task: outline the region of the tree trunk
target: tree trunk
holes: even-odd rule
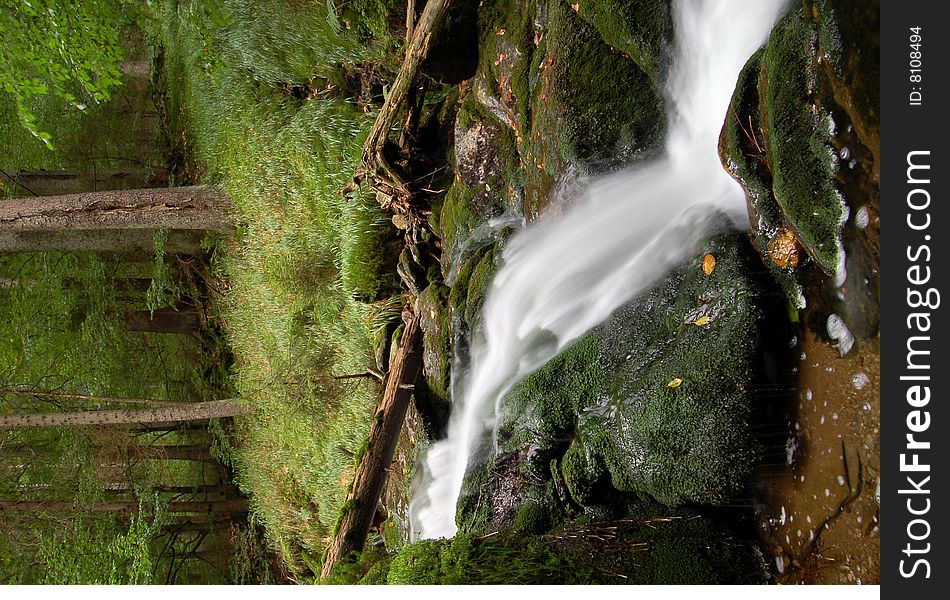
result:
[[[146,459],[165,460],[184,460],[209,463],[216,462],[210,451],[210,447],[206,444],[187,444],[183,445],[138,445],[131,448],[131,455]]]
[[[83,411],[64,413],[25,413],[0,415],[0,430],[28,427],[110,425],[133,424],[141,424],[227,417],[248,413],[252,410],[234,399],[182,404],[159,408],[131,410],[109,410]]]
[[[322,569],[322,577],[328,577],[336,563],[351,552],[362,550],[385,483],[392,460],[421,363],[421,335],[418,316],[413,314],[404,330],[398,351],[391,367],[381,403],[370,431],[367,449],[360,461],[348,500],[353,500],[356,505],[342,515],[337,532],[327,552],[327,557]]]
[[[143,229],[125,230],[119,229],[39,231],[17,231],[8,229],[0,222],[0,253],[29,252],[92,252],[102,255],[119,255],[122,260],[146,263],[152,263],[154,259],[156,229]],[[178,229],[169,231],[164,246],[165,254],[196,255],[203,251],[202,243],[206,236],[207,231],[196,229]],[[2,201],[1,206],[10,201]]]
[[[36,251],[38,243],[35,235],[54,239],[64,233],[72,233],[71,245],[76,245],[78,232],[87,232],[80,239],[87,238],[92,231],[101,236],[104,232],[117,231],[123,233],[111,241],[120,247],[103,248],[101,243],[87,250],[126,251],[130,246],[118,244],[119,240],[137,231],[179,230],[229,232],[234,228],[228,214],[230,202],[227,196],[215,188],[196,186],[173,188],[158,188],[82,193],[6,200],[0,204],[0,252]]]
[[[0,513],[25,512],[39,513],[44,512],[61,513],[74,511],[100,513],[104,512],[126,514],[137,512],[139,508],[139,502],[135,500],[105,502],[83,503],[64,501],[37,501],[0,499]],[[246,497],[226,500],[173,502],[168,502],[168,512],[173,513],[224,514],[232,515],[248,513],[249,503]]]
[[[20,170],[9,177],[3,177],[3,180],[11,184],[20,186],[24,195],[43,197],[117,190],[139,189],[157,186],[167,182],[167,173],[158,173],[156,177],[138,165],[133,165],[132,168],[115,169],[115,168],[98,169],[93,172],[43,171],[24,172]]]
[[[141,311],[127,311],[125,321],[126,329],[130,331],[179,334],[197,336],[200,330],[200,320],[196,310],[176,310],[171,307],[165,307],[152,312],[147,310]]]
[[[249,510],[249,503],[248,499],[243,497],[234,499],[203,501],[174,501],[168,503],[168,511],[171,513],[194,513],[198,514],[233,515],[246,514]]]

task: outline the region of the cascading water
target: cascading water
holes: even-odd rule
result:
[[[506,246],[502,263],[484,303],[484,335],[476,340],[467,373],[455,372],[453,377],[464,377],[456,395],[447,438],[430,446],[421,465],[410,507],[413,540],[455,536],[455,510],[465,473],[479,440],[493,432],[500,400],[512,385],[535,370],[693,252],[693,245],[702,237],[714,210],[725,211],[740,225],[746,214],[743,191],[720,166],[717,151],[718,136],[738,74],[745,61],[764,41],[785,0],[682,0],[674,5],[676,48],[666,90],[670,117],[665,157],[591,184],[570,210],[555,218],[543,219],[519,232]]]

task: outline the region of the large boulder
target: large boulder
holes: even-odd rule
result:
[[[751,471],[758,451],[750,423],[753,374],[758,355],[763,288],[752,276],[758,258],[743,234],[735,233],[714,236],[695,257],[684,263],[514,387],[506,394],[497,438],[499,450],[467,475],[459,505],[458,523],[464,528],[497,528],[513,524],[522,504],[530,502],[563,515],[626,496],[624,510],[642,512],[653,505],[677,506],[689,503],[719,504],[738,491]],[[516,495],[498,509],[497,498]]]

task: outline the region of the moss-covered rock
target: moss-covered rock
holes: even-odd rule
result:
[[[831,0],[801,0],[793,5],[773,30],[764,48],[750,59],[740,75],[723,129],[719,149],[725,166],[746,190],[753,243],[795,309],[820,306],[822,312],[841,314],[860,340],[876,334],[878,319],[879,232],[875,218],[879,209],[879,155],[877,65],[877,3],[864,4]],[[801,247],[811,260],[786,260],[789,243]]]
[[[665,111],[661,96],[649,74],[636,62],[612,50],[595,28],[579,17],[565,0],[551,0],[548,6],[548,26],[546,48],[546,61],[539,69],[549,70],[550,84],[541,92],[550,96],[551,110],[555,116],[555,134],[559,151],[565,159],[590,173],[606,172],[623,165],[656,149],[663,136],[665,125]]]
[[[670,0],[652,0],[633,2],[626,0],[586,0],[577,3],[577,14],[596,28],[604,42],[622,52],[635,62],[658,86],[665,78],[665,73],[669,59],[669,48],[673,33],[673,18]]]
[[[765,47],[761,65],[763,116],[765,143],[771,162],[775,200],[811,257],[829,274],[836,274],[844,254],[840,234],[843,221],[844,202],[834,183],[834,174],[838,158],[831,144],[836,125],[828,112],[817,99],[815,63],[817,31],[813,24],[807,22],[795,11],[790,11],[774,29]]]
[[[431,284],[419,294],[416,300],[416,312],[420,317],[420,326],[423,338],[423,373],[432,390],[447,401],[450,382],[451,352],[451,339],[452,333],[448,302],[449,288],[440,284]]]
[[[693,259],[686,261],[647,291],[615,312],[608,320],[566,348],[552,360],[511,388],[503,400],[496,442],[500,453],[467,474],[459,505],[458,522],[472,532],[479,527],[506,528],[530,496],[545,499],[553,509],[553,522],[575,513],[578,507],[622,503],[628,511],[640,511],[641,498],[652,498],[670,507],[690,503],[718,504],[739,490],[751,470],[758,452],[751,426],[750,384],[757,355],[762,289],[750,274],[756,271],[757,256],[741,233],[714,236]],[[708,276],[702,267],[705,254],[715,255],[715,267]],[[504,514],[496,508],[497,498],[503,497],[511,508]],[[520,469],[512,468],[511,461],[521,461]],[[546,344],[541,332],[538,345]]]
[[[610,530],[597,526],[575,527],[547,536],[531,535],[519,531],[484,537],[461,534],[450,540],[431,540],[410,544],[392,558],[387,580],[391,584],[573,584],[618,583],[646,585],[762,583],[764,570],[760,556],[747,545],[739,542],[720,526],[706,519],[694,516],[689,518],[627,521],[609,524]]]

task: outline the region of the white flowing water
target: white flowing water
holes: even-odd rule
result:
[[[501,265],[483,305],[484,331],[474,339],[470,365],[452,374],[464,378],[457,386],[446,439],[431,444],[421,462],[410,507],[413,540],[455,536],[456,505],[466,471],[479,440],[494,433],[501,398],[512,385],[536,369],[695,251],[715,210],[726,212],[740,225],[746,218],[743,192],[721,167],[717,152],[718,137],[739,72],[750,55],[763,44],[785,0],[682,0],[674,5],[676,45],[666,91],[669,123],[664,157],[592,183],[563,215],[541,219],[522,230],[506,245]],[[558,342],[539,344],[539,339],[551,339],[551,333]]]

